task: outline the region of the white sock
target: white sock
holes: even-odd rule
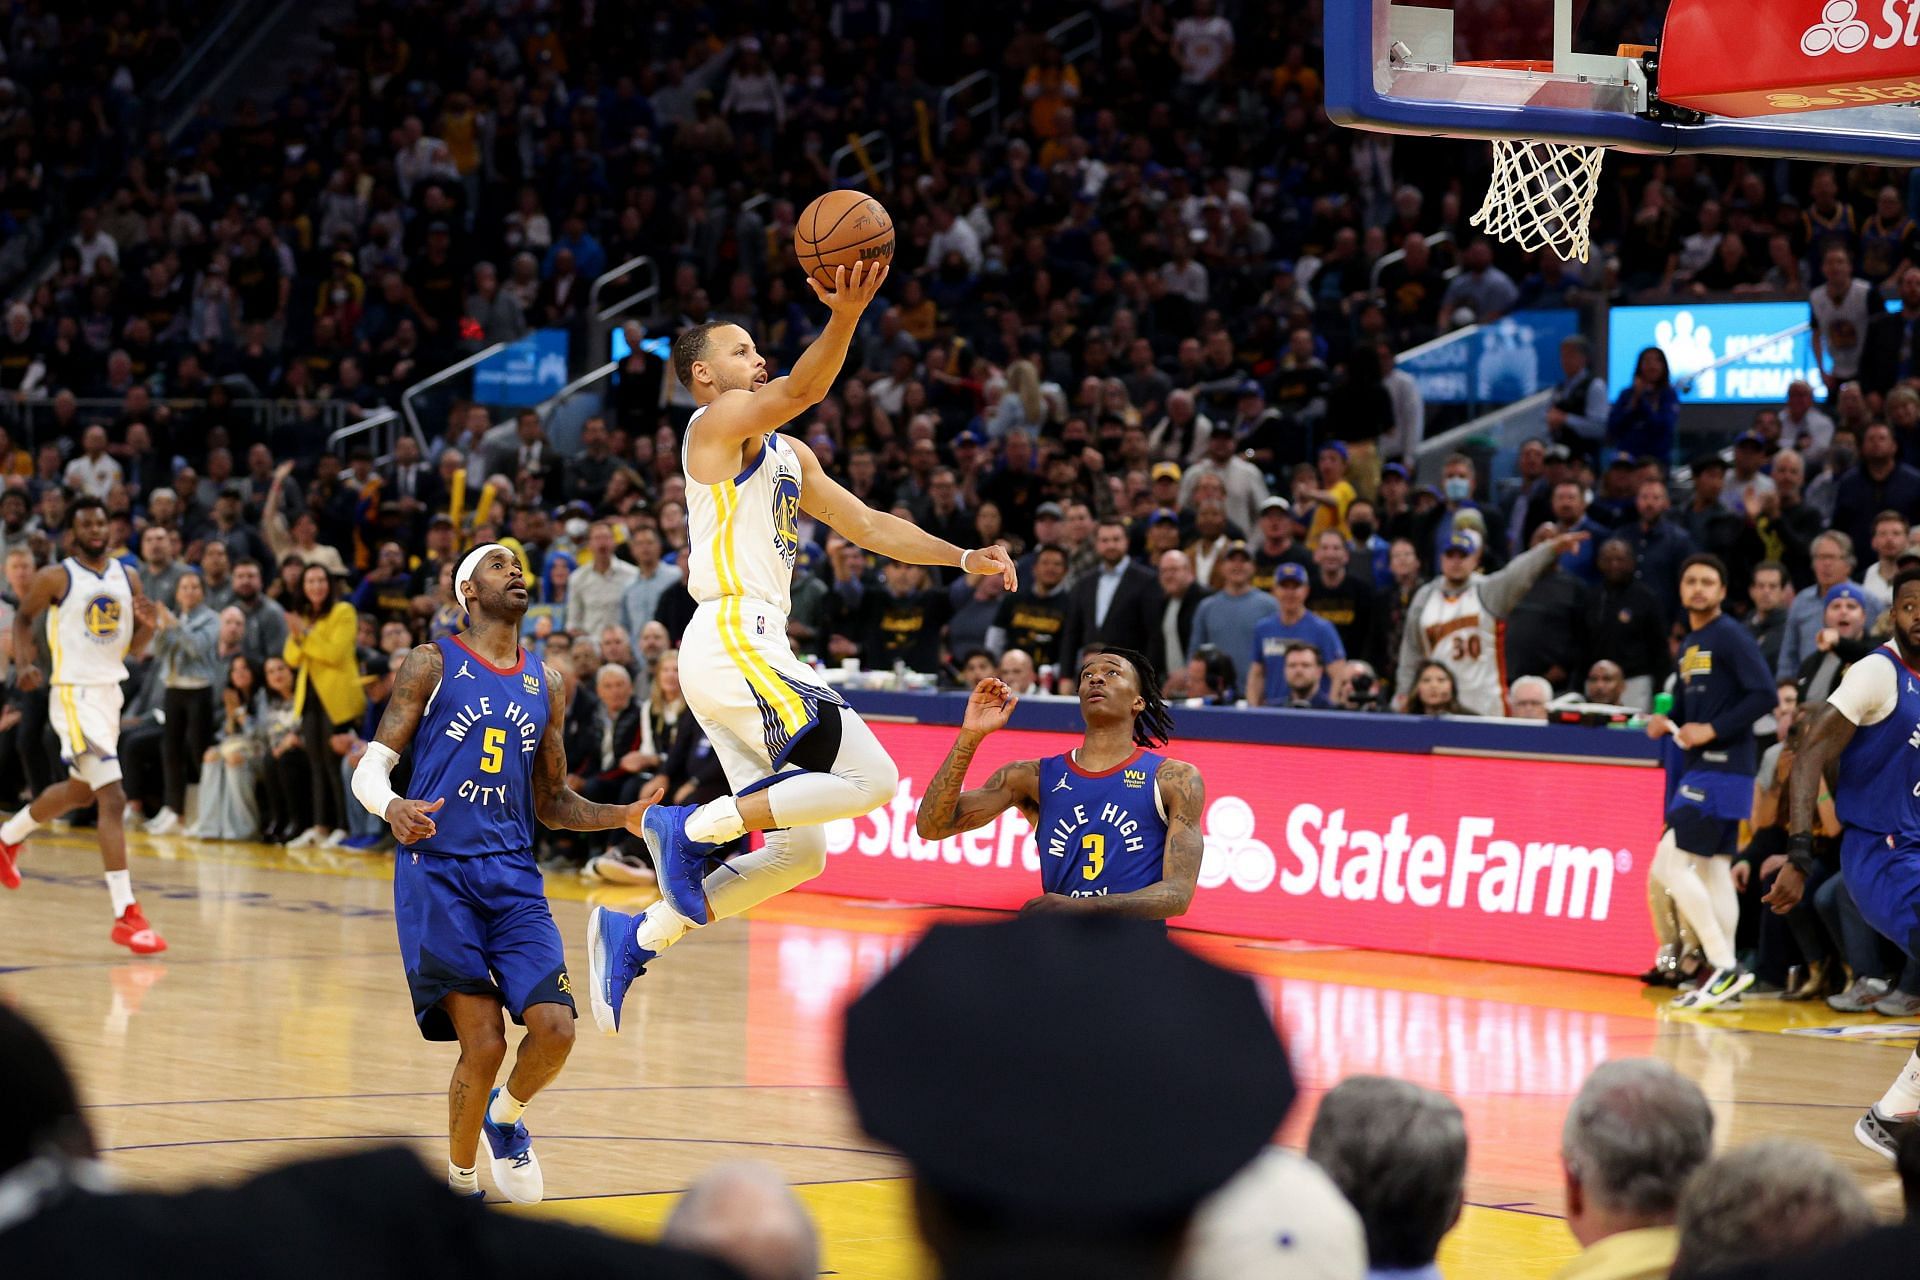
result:
[[[663,900],[649,907],[642,913],[636,926],[636,946],[657,955],[679,940],[693,925]]]
[[[1721,927],[1709,887],[1702,879],[1696,865],[1700,860],[1678,848],[1672,831],[1668,830],[1661,838],[1651,872],[1668,890],[1682,919],[1693,931],[1714,969],[1731,968],[1738,962],[1730,938]]]
[[[136,901],[131,885],[130,871],[126,870],[119,871],[105,871],[104,876],[110,895],[114,917],[118,919]]]
[[[1889,1087],[1877,1105],[1881,1113],[1888,1116],[1905,1116],[1920,1110],[1920,1049],[1910,1055],[1899,1075]]]
[[[0,840],[10,844],[19,844],[41,825],[33,818],[29,807],[23,807],[0,825]]]
[[[489,1106],[488,1117],[492,1122],[503,1127],[510,1127],[518,1121],[527,1108],[528,1103],[520,1101],[511,1094],[510,1089],[503,1087],[494,1096]]]
[[[703,843],[718,844],[733,840],[745,833],[745,825],[741,819],[735,799],[731,795],[718,798],[699,807],[687,820],[686,831],[689,838]]]
[[[1739,898],[1731,874],[1731,859],[1726,857],[1691,855],[1697,872],[1708,890],[1716,919],[1723,933],[1731,940],[1737,934],[1739,915]]]
[[[479,1189],[477,1184],[476,1167],[463,1168],[449,1160],[448,1167],[448,1186],[456,1195],[469,1196]]]

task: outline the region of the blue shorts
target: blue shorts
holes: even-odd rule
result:
[[[1878,932],[1899,946],[1910,957],[1920,957],[1920,844],[1898,842],[1895,837],[1848,826],[1841,838],[1841,866],[1844,883],[1864,919]]]
[[[1672,830],[1679,849],[1695,855],[1731,855],[1738,851],[1739,824],[1751,814],[1753,779],[1750,775],[1697,769],[1684,774],[1674,788],[1665,816],[1665,824]]]
[[[498,998],[516,1022],[523,1022],[526,1007],[550,1002],[575,1010],[561,937],[544,894],[542,878],[531,852],[463,857],[401,851],[396,856],[394,889],[398,935],[417,1022],[427,1040],[456,1040],[455,1027],[440,1003],[452,991]]]

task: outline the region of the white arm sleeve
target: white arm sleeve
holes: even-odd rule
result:
[[[398,762],[398,754],[377,741],[367,743],[352,776],[352,792],[370,814],[384,820],[388,804],[398,797],[391,787],[390,774]]]
[[[1867,659],[1854,663],[1828,701],[1844,716],[1858,727],[1877,723],[1891,715],[1898,705],[1898,675],[1893,662]]]

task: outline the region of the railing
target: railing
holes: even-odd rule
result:
[[[630,259],[596,277],[589,288],[586,311],[600,324],[643,300],[649,300],[658,297],[660,276],[657,265],[651,257],[642,255]],[[603,311],[600,302],[603,291],[609,285],[640,273],[644,269],[649,283]]]
[[[325,447],[330,451],[336,450],[343,442],[363,434],[372,434],[374,438],[373,450],[377,462],[383,463],[390,458],[397,440],[401,415],[392,408],[383,408],[328,434]],[[426,443],[416,426],[410,431],[425,454]]]
[[[939,141],[943,144],[947,141],[955,118],[955,105],[972,94],[975,99],[958,110],[974,122],[985,116],[987,123],[982,140],[998,139],[1000,129],[1000,89],[998,79],[993,73],[984,70],[972,73],[942,90],[936,101],[936,118]]]
[[[1677,391],[1683,393],[1690,392],[1700,376],[1728,365],[1752,358],[1755,352],[1783,341],[1789,341],[1813,330],[1815,324],[1810,320],[1768,336],[1754,343],[1745,345],[1711,362],[1689,370],[1673,380]]]
[[[350,426],[349,411],[353,406],[341,401],[303,401],[257,397],[230,400],[230,409],[250,416],[256,428],[269,429],[302,422],[310,422],[333,435]],[[41,395],[16,400],[0,398],[0,420],[11,423],[17,441],[37,445],[53,437],[53,396]],[[125,408],[123,399],[110,397],[93,397],[76,399],[78,419],[86,425],[116,420]],[[182,413],[204,408],[208,401],[199,397],[156,398],[155,403]]]
[[[170,118],[165,125],[165,134],[170,143],[178,139],[192,121],[200,103],[218,93],[235,75],[245,71],[252,75],[258,70],[252,66],[252,54],[298,6],[296,0],[279,0],[269,11],[241,27],[237,44],[230,49],[210,74],[192,83],[186,100],[170,109]],[[206,42],[196,52],[196,61],[231,31],[218,29],[214,39]],[[238,11],[254,8],[244,2],[235,5],[228,15],[236,20],[247,15]]]
[[[1469,451],[1469,444],[1480,439],[1490,439],[1494,445],[1488,465],[1480,468],[1491,479],[1503,470],[1501,463],[1510,454],[1517,454],[1519,444],[1529,436],[1539,435],[1544,429],[1544,414],[1553,397],[1553,389],[1539,392],[1422,441],[1415,451],[1415,481],[1420,484],[1437,483],[1446,458],[1456,452]]]
[[[408,387],[401,397],[400,408],[416,438],[424,442],[425,436],[413,403],[423,394],[505,350],[510,344],[502,342],[493,344],[447,367]]]
[[[893,166],[893,149],[891,140],[883,132],[873,131],[850,141],[831,154],[828,164],[831,181],[837,186],[847,182],[870,167],[875,175],[885,175]],[[844,163],[850,159],[855,161],[854,168],[843,174]]]
[[[1097,56],[1102,46],[1102,31],[1097,17],[1090,11],[1083,11],[1052,25],[1045,33],[1049,41],[1060,48],[1064,63],[1075,64],[1090,56]]]
[[[1371,270],[1369,283],[1370,289],[1377,291],[1382,272],[1389,265],[1403,261],[1406,252],[1402,249],[1383,254],[1374,264]],[[1429,247],[1452,243],[1453,238],[1450,232],[1442,230],[1424,238]],[[1447,273],[1449,277],[1457,271],[1457,267]]]

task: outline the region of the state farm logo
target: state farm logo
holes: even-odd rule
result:
[[[1632,871],[1633,854],[1549,839],[1499,838],[1493,819],[1469,815],[1459,816],[1450,834],[1410,831],[1410,813],[1397,814],[1383,831],[1347,827],[1344,807],[1328,812],[1309,802],[1294,805],[1287,816],[1284,835],[1285,866],[1272,847],[1256,837],[1254,811],[1244,800],[1229,795],[1212,802],[1207,811],[1200,888],[1230,884],[1247,893],[1261,893],[1276,883],[1288,895],[1435,907],[1463,908],[1470,902],[1482,912],[1605,920],[1610,909],[1614,876]]]
[[[1802,52],[1814,58],[1830,51],[1853,53],[1866,46],[1872,34],[1867,24],[1858,18],[1855,0],[1828,0],[1821,10],[1821,18],[1803,33],[1800,43]],[[1895,6],[1895,0],[1888,0],[1886,11],[1890,19]]]

